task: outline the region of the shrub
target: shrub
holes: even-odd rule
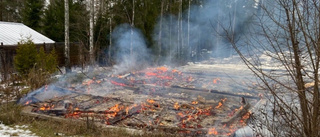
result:
[[[56,72],[58,63],[57,61],[57,57],[55,53],[55,49],[50,52],[52,53],[46,54],[43,48],[41,47],[38,52],[37,48],[34,43],[30,40],[21,43],[17,49],[17,54],[14,59],[14,65],[19,74],[23,77],[26,82],[26,83],[31,89],[35,89],[40,87],[46,84],[52,73]]]
[[[26,41],[21,44],[19,44],[17,50],[16,49],[17,54],[14,59],[14,66],[16,70],[17,70],[19,74],[24,75],[28,74],[29,72],[34,66],[36,62],[37,58],[37,49],[34,43],[30,40]]]

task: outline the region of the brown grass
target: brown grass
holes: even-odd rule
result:
[[[37,135],[43,137],[50,137],[59,135],[60,136],[73,136],[96,137],[175,137],[179,135],[166,134],[162,132],[153,133],[147,132],[149,133],[138,134],[130,133],[123,129],[119,129],[115,128],[112,129],[100,128],[93,125],[88,126],[85,122],[82,122],[70,119],[65,121],[59,121],[51,119],[40,119],[33,117],[21,115],[22,106],[13,103],[6,104],[0,105],[0,121],[7,125],[28,125],[30,130]]]

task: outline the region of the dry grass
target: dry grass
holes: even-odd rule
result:
[[[114,128],[114,129],[99,128],[92,125],[88,126],[85,122],[81,122],[70,119],[65,121],[58,121],[50,119],[40,119],[33,117],[21,115],[21,110],[22,106],[13,103],[6,104],[0,105],[0,121],[7,125],[29,125],[29,130],[37,135],[42,137],[63,136],[72,136],[95,137],[129,137],[127,136],[134,137],[175,137],[179,135],[174,135],[158,132],[160,133],[152,133],[136,134],[130,133],[125,130],[119,128],[119,129]]]

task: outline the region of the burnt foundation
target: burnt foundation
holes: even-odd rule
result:
[[[213,76],[208,76],[202,77],[197,74],[193,74],[189,72],[189,74],[173,69],[169,69],[161,67],[137,72],[120,75],[101,76],[100,78],[94,78],[84,81],[80,84],[73,84],[66,86],[51,85],[40,89],[37,93],[30,96],[23,102],[26,106],[23,113],[35,116],[43,116],[47,118],[52,118],[75,119],[82,121],[90,121],[100,125],[130,128],[139,130],[141,129],[149,131],[162,131],[167,133],[187,135],[188,136],[205,136],[209,135],[216,136],[231,136],[237,129],[246,125],[246,121],[250,116],[249,110],[251,105],[259,101],[257,94],[250,91],[246,91],[247,95],[240,92],[235,93],[230,91],[220,91],[216,89],[209,89],[203,88],[204,84],[211,85],[203,79],[210,79],[212,85],[219,84],[221,80]],[[48,93],[53,94],[48,97]]]

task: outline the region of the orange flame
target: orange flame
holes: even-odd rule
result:
[[[49,110],[55,107],[53,106],[55,105],[51,105],[45,104],[38,109],[44,111],[45,110]]]
[[[151,103],[149,104],[154,104],[156,102],[152,99],[147,99],[147,102]]]
[[[208,130],[208,134],[211,135],[218,135],[218,133],[215,128],[211,128]]]
[[[116,105],[110,108],[109,111],[118,112],[120,111],[119,106],[119,104],[116,104]]]
[[[31,101],[28,101],[24,104],[27,105],[31,103]]]
[[[221,79],[219,78],[215,78],[214,80],[213,78],[213,83],[216,84],[217,84],[221,82]]]
[[[165,72],[169,69],[163,66],[162,67],[158,67],[157,70],[160,71],[161,71]]]
[[[220,102],[219,103],[215,108],[217,108],[215,109],[221,108],[223,104]]]
[[[177,101],[174,105],[174,107],[177,111],[180,107],[178,103]]]
[[[156,76],[157,74],[158,73],[149,72],[144,73],[148,76]]]
[[[129,107],[126,107],[126,115],[130,114],[129,113]]]
[[[215,108],[217,109],[222,107],[223,103],[225,102],[227,98],[223,98],[225,99],[221,99],[219,103]]]
[[[184,114],[181,112],[180,112],[177,114],[181,117],[184,117]]]
[[[112,84],[120,86],[126,86],[126,84],[120,83],[113,81],[111,81]]]
[[[198,104],[198,101],[192,101],[193,106],[194,105]]]

